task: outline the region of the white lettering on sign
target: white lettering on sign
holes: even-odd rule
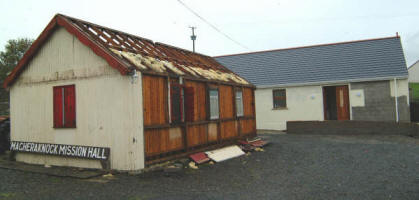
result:
[[[92,159],[101,160],[107,160],[109,156],[110,152],[110,148],[98,147],[93,147],[73,145],[55,144],[51,144],[39,143],[29,142],[11,141],[10,148],[11,151],[21,152],[36,153],[52,155],[63,156],[76,157]]]

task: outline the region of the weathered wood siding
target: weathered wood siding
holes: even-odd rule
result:
[[[253,134],[256,128],[256,124],[254,119],[242,119],[244,120],[240,120],[240,124],[241,134],[245,135],[252,134]]]
[[[143,76],[143,103],[144,121],[144,125],[158,125],[165,124],[168,122],[167,115],[168,117],[167,106],[167,82],[166,78],[162,77]]]
[[[250,88],[243,88],[243,100],[244,112],[244,116],[255,116],[255,107],[254,90]]]
[[[145,137],[146,151],[148,156],[156,155],[172,151],[181,150],[183,147],[182,132],[180,128],[176,127],[174,128],[147,130],[145,132]]]
[[[130,77],[122,76],[103,59],[94,54],[91,50],[62,28],[58,28],[40,50],[10,90],[11,136],[11,140],[20,141],[107,147],[111,148],[110,159],[111,168],[121,170],[135,170],[144,168],[142,94],[142,86],[141,81],[131,85]],[[76,128],[53,128],[53,86],[66,85],[75,84],[76,100]],[[29,163],[90,168],[101,168],[100,161],[23,153],[17,153],[16,160]]]
[[[221,85],[217,88],[219,88],[219,100],[220,114],[220,118],[222,119],[233,118],[234,114],[235,114],[234,111],[233,101],[234,103],[233,94],[233,87],[231,86]]]
[[[194,121],[202,121],[206,120],[207,115],[206,110],[206,87],[205,83],[201,82],[191,81],[185,81],[185,85],[188,87],[193,87],[194,89],[194,109]]]
[[[168,78],[160,76],[144,75],[143,78],[144,125],[145,129],[145,151],[147,159],[151,160],[163,157],[169,153],[179,152],[183,152],[209,145],[222,143],[223,141],[252,135],[256,133],[254,107],[253,88],[243,88],[243,100],[244,116],[240,117],[236,117],[235,100],[235,90],[240,90],[242,87],[235,87],[231,85],[215,84],[207,84],[206,82],[196,81],[185,79],[183,85],[186,87],[192,87],[194,92],[194,114],[192,122],[188,122],[173,124],[169,123]],[[215,120],[208,120],[207,105],[208,101],[207,90],[209,88],[218,88],[219,92],[219,100],[220,118]],[[170,78],[171,85],[174,83],[179,84],[179,79],[174,78]]]
[[[186,147],[193,147],[205,144],[208,142],[208,125],[206,124],[202,124],[204,125],[191,125],[187,127],[187,140],[188,146]]]

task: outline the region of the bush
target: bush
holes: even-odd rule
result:
[[[409,83],[409,87],[410,91],[411,99],[413,102],[419,102],[419,83]]]
[[[2,154],[9,149],[10,145],[10,118],[8,118],[0,122],[0,154]]]

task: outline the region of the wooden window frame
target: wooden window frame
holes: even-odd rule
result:
[[[186,122],[190,122],[194,121],[194,88],[192,87],[188,87],[182,84],[174,83],[170,83],[170,99],[169,101],[171,110],[170,114],[171,124],[178,124]],[[179,100],[178,98],[180,112],[178,117],[181,119],[179,120],[174,121],[174,110],[173,101],[174,99],[172,91],[172,87],[178,87],[179,89]]]
[[[209,87],[208,90],[207,95],[208,93],[208,119],[211,120],[219,120],[220,118],[220,97],[219,88],[211,87]],[[217,96],[218,112],[218,116],[213,118],[211,114],[212,114],[211,111],[211,91],[217,91]]]
[[[273,109],[286,109],[287,107],[287,98],[286,89],[284,88],[280,89],[276,89],[272,90]],[[284,95],[282,96],[275,96],[276,91],[277,92],[281,92],[282,90],[284,93]],[[280,103],[277,103],[276,105],[275,101],[285,101],[285,106],[280,106]],[[277,105],[279,106],[276,106]]]
[[[243,117],[244,115],[244,105],[243,96],[243,92],[242,88],[238,89],[235,89],[234,92],[234,99],[235,111],[236,113],[235,112],[236,117]],[[240,92],[241,94],[241,113],[239,113],[239,111],[237,102],[238,98],[237,100],[237,93]]]
[[[76,89],[74,84],[70,85],[54,86],[53,89],[53,128],[76,128]]]

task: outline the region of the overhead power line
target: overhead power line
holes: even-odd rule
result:
[[[192,13],[199,18],[216,31],[221,34],[228,39],[238,45],[245,49],[250,50],[249,48],[235,40],[233,38],[226,34],[221,31],[221,30],[201,16],[196,12],[189,7],[183,2],[181,0],[177,0],[178,2]]]

